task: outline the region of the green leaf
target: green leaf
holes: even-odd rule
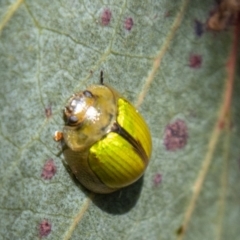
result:
[[[80,239],[147,239],[151,240],[164,239],[237,239],[240,235],[239,221],[240,217],[240,190],[239,186],[240,174],[239,163],[240,155],[239,140],[240,132],[239,119],[240,87],[238,70],[234,87],[231,108],[222,125],[218,125],[224,105],[228,79],[226,65],[232,44],[232,30],[214,33],[205,29],[203,35],[195,30],[198,23],[205,23],[214,7],[214,1],[156,1],[73,1],[20,0],[10,1],[0,1],[0,107],[1,111],[0,144],[0,239]],[[101,69],[104,73],[104,81],[116,89],[136,105],[146,120],[151,130],[153,142],[153,151],[150,164],[143,178],[127,188],[109,195],[99,195],[90,193],[73,179],[63,164],[63,156],[58,154],[60,150],[59,145],[53,141],[54,132],[63,128],[62,110],[72,93],[86,88],[89,84],[98,83]],[[175,129],[177,136],[173,135]]]

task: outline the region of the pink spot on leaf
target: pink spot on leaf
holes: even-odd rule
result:
[[[155,187],[159,186],[159,185],[162,181],[162,175],[159,173],[157,173],[154,177],[153,182]]]
[[[57,169],[55,164],[53,160],[54,159],[50,159],[46,161],[44,165],[42,170],[41,177],[46,180],[50,180],[55,174]]]
[[[197,54],[191,54],[189,58],[189,67],[197,69],[201,67],[202,63],[202,56]]]
[[[103,26],[105,26],[109,25],[110,21],[111,21],[112,15],[111,11],[108,9],[104,9],[101,15],[101,22]]]
[[[50,234],[52,226],[50,222],[48,220],[44,219],[39,225],[39,234],[41,238],[44,237],[46,237]]]
[[[133,20],[130,16],[129,18],[126,18],[124,22],[124,28],[129,31],[132,29],[134,22],[133,24]]]
[[[165,128],[164,137],[164,144],[167,150],[170,151],[174,151],[182,148],[186,145],[188,138],[188,130],[186,125],[184,121],[182,120],[176,120],[176,121],[166,126],[168,127]]]

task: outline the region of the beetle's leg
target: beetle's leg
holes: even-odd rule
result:
[[[59,131],[55,131],[54,137],[53,137],[56,142],[59,142],[58,147],[58,148],[62,148],[61,149],[56,155],[58,157],[60,156],[67,147],[66,143],[65,142],[63,137],[63,133]]]
[[[62,140],[63,140],[63,133],[59,131],[55,131],[54,138],[55,141],[58,142]]]

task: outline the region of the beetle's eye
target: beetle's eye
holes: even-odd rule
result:
[[[86,90],[84,92],[83,90],[83,95],[88,98],[92,98],[93,96],[93,95],[90,91]]]
[[[68,124],[72,125],[73,124],[77,123],[78,122],[78,118],[74,115],[73,115],[69,117],[68,120]]]

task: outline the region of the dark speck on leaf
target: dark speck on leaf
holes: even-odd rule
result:
[[[204,32],[204,24],[201,22],[197,20],[195,20],[194,23],[194,27],[196,36],[201,37]]]
[[[46,107],[45,110],[45,115],[48,119],[49,118],[52,116],[52,107],[50,105]]]

